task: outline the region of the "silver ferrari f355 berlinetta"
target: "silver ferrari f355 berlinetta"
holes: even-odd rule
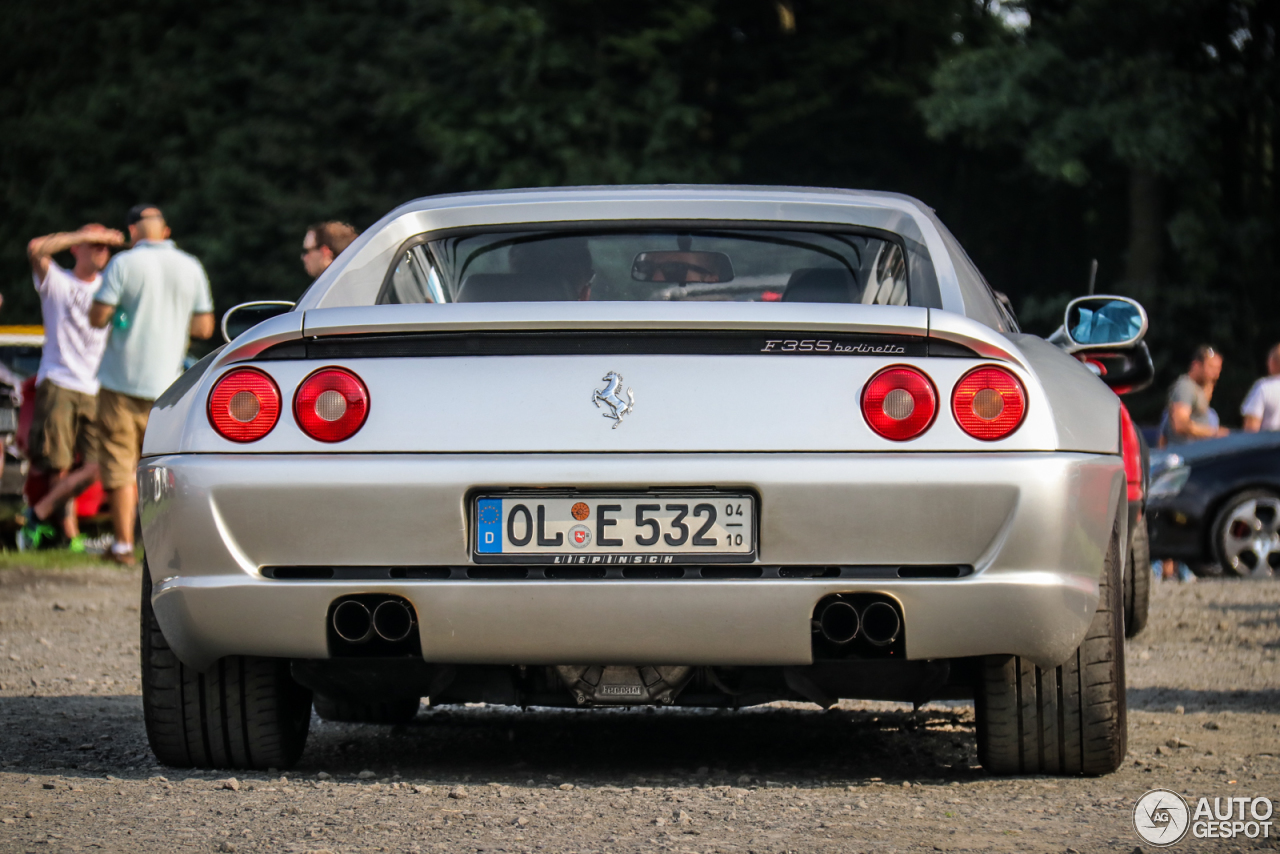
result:
[[[645,704],[734,708],[786,699],[830,706],[843,697],[910,702],[972,698],[980,761],[994,773],[1110,773],[1126,753],[1122,580],[1127,521],[1119,404],[1089,348],[1122,354],[1147,328],[1141,306],[1111,296],[1078,299],[1051,341],[1020,333],[1006,299],[992,290],[930,208],[904,195],[819,189],[689,186],[572,188],[463,194],[422,199],[395,209],[346,249],[295,305],[246,304],[223,318],[229,343],[189,370],[155,403],[138,474],[146,562],[142,591],[143,697],[150,743],[161,763],[178,766],[285,768],[301,756],[313,706],[322,719],[389,723],[412,719],[425,696],[432,706],[469,702],[579,707]]]

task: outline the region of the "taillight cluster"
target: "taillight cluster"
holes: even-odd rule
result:
[[[862,390],[861,406],[864,417],[873,431],[886,439],[904,441],[916,438],[925,432],[935,420],[938,408],[938,395],[931,379],[915,367],[898,365],[886,368],[876,373]],[[992,441],[1007,437],[1020,426],[1026,411],[1026,395],[1022,384],[1015,375],[1001,366],[981,366],[966,373],[952,390],[951,401],[952,414],[963,431],[976,439]]]
[[[351,371],[342,368],[328,367],[315,371],[302,381],[294,395],[293,410],[296,423],[305,434],[316,440],[329,443],[342,441],[354,435],[365,423],[369,409],[369,393],[363,381]],[[208,418],[215,431],[228,440],[241,443],[257,441],[270,433],[278,421],[281,409],[281,394],[274,380],[262,370],[247,367],[230,370],[216,382],[208,399]]]

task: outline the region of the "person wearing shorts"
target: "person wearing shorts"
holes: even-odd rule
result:
[[[32,466],[48,473],[50,492],[30,509],[19,543],[39,547],[54,531],[46,522],[64,505],[67,509],[63,517],[63,532],[74,548],[80,537],[74,507],[67,499],[97,476],[95,428],[97,414],[98,370],[108,338],[105,330],[94,328],[89,321],[90,306],[101,283],[101,272],[110,260],[110,247],[124,244],[123,233],[92,223],[74,232],[50,234],[29,241],[28,251],[35,287],[41,299],[45,338],[37,379],[36,398],[28,447]],[[76,262],[71,270],[64,269],[53,260],[54,255],[69,250]]]
[[[190,337],[206,339],[214,333],[213,307],[208,278],[198,259],[176,248],[159,207],[144,203],[131,208],[126,219],[134,247],[117,255],[106,269],[90,310],[90,323],[97,328],[111,330],[98,376],[101,387],[98,401],[97,438],[102,484],[107,493],[116,541],[109,555],[113,560],[126,564],[134,563],[134,524],[137,509],[136,472],[149,413],[156,398],[181,374]]]

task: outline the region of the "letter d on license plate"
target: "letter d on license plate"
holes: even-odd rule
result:
[[[707,493],[693,494],[489,494],[475,499],[473,557],[478,562],[577,564],[645,564],[711,562],[752,562],[755,557],[755,498],[748,493]]]

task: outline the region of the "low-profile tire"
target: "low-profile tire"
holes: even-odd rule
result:
[[[1118,536],[1113,535],[1101,576],[1099,605],[1083,642],[1063,665],[1045,670],[1018,656],[984,656],[975,697],[976,725],[979,762],[992,774],[1025,774],[1102,775],[1118,769],[1127,749],[1123,608]]]
[[[311,692],[291,679],[288,660],[245,656],[227,656],[202,673],[184,665],[169,647],[151,607],[151,578],[144,560],[141,607],[141,675],[145,727],[153,753],[161,764],[177,767],[223,768],[264,770],[290,768],[303,753],[310,722]]]
[[[378,702],[360,703],[342,699],[333,699],[316,693],[313,700],[316,713],[323,720],[334,722],[380,724],[402,724],[410,722],[417,716],[420,706],[420,698],[400,698]]]
[[[1151,565],[1148,533],[1145,519],[1140,517],[1131,534],[1126,572],[1125,595],[1125,636],[1131,639],[1142,632],[1148,623],[1150,595],[1153,574]]]
[[[1223,575],[1229,577],[1269,577],[1280,573],[1280,496],[1268,490],[1254,489],[1241,492],[1227,500],[1215,518],[1212,529],[1213,554]],[[1237,528],[1242,536],[1232,536]]]

